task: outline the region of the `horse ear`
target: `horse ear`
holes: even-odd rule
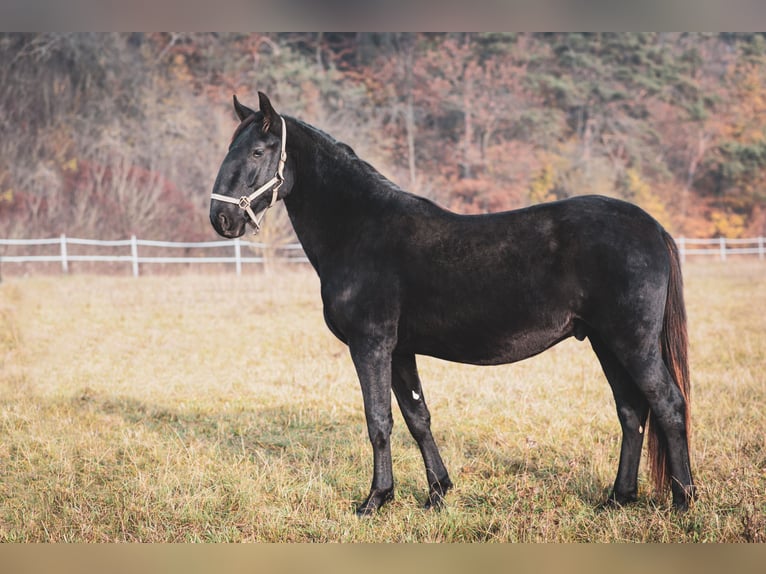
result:
[[[267,132],[272,125],[277,125],[278,123],[279,116],[272,106],[268,97],[263,93],[258,91],[260,111],[263,112],[263,131]]]
[[[241,104],[238,99],[236,95],[234,95],[233,98],[234,107],[238,117],[239,117],[240,121],[244,121],[248,117],[255,114],[255,111]]]

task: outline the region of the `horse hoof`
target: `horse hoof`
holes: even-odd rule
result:
[[[601,510],[610,509],[619,509],[637,501],[637,495],[618,495],[613,492],[609,496],[599,507]]]
[[[440,510],[445,506],[444,496],[434,493],[430,494],[428,499],[423,506],[424,510]]]
[[[366,503],[363,503],[357,508],[355,513],[357,517],[365,517],[374,515],[378,508],[373,506]]]
[[[688,511],[690,507],[690,498],[683,497],[678,499],[677,500],[674,496],[672,504],[673,511],[680,513],[684,513]]]
[[[445,506],[445,495],[453,486],[448,477],[445,480],[431,485],[428,499],[424,505],[424,509],[427,510],[433,509],[440,510]]]
[[[682,513],[688,511],[691,502],[697,498],[697,490],[694,484],[680,488],[673,488],[672,506],[674,510]]]
[[[357,517],[371,516],[375,514],[377,510],[389,501],[393,500],[394,496],[393,488],[382,491],[373,490],[365,501],[357,508],[356,513]]]

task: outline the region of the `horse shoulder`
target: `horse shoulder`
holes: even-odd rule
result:
[[[382,339],[395,337],[399,320],[400,304],[400,283],[395,273],[369,265],[361,265],[357,267],[348,267],[344,272],[321,277],[321,294],[325,321],[333,334],[345,343],[360,337],[374,337]]]

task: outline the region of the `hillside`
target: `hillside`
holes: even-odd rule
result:
[[[203,34],[0,34],[0,235],[13,237],[67,234],[104,238],[124,237],[131,233],[161,239],[201,239],[213,237],[206,220],[210,189],[235,123],[230,104],[232,93],[255,106],[257,89],[267,92],[279,111],[305,119],[346,142],[403,188],[429,197],[458,212],[475,213],[507,209],[584,193],[599,193],[628,199],[646,208],[675,234],[699,237],[765,235],[766,92],[766,41],[761,34],[622,33],[618,34],[359,33]],[[271,234],[284,236],[290,224],[274,218]]]

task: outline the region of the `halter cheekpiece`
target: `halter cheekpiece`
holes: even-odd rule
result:
[[[286,149],[286,126],[284,118],[280,115],[282,128],[281,141],[281,151],[276,173],[272,178],[249,195],[244,195],[237,199],[232,197],[215,193],[211,193],[211,200],[217,200],[238,205],[241,209],[247,213],[254,227],[254,235],[260,231],[260,224],[267,210],[273,206],[276,202],[278,197],[278,191],[284,182],[284,177],[283,173],[285,164],[287,158]],[[270,204],[261,212],[258,218],[252,210],[251,204],[254,200],[267,191],[272,191],[272,196]]]

